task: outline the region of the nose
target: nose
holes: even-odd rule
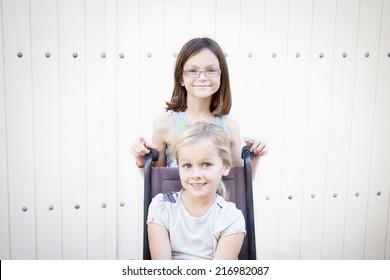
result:
[[[197,179],[201,178],[201,170],[199,168],[195,167],[196,168],[193,168],[191,175],[191,179]]]
[[[198,79],[205,80],[209,78],[206,76],[206,71],[199,71],[199,75]]]

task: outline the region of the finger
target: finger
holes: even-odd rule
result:
[[[253,138],[245,137],[244,136],[244,141],[246,145],[251,147],[253,145],[254,139]]]
[[[253,143],[250,149],[251,152],[255,153],[257,151],[261,150],[262,148],[260,140],[256,139],[253,139]]]
[[[157,150],[158,148],[158,146],[152,143],[145,143],[145,147],[150,148],[148,149],[153,149]]]
[[[268,147],[266,143],[260,143],[258,147],[255,149],[254,154],[256,156],[261,156],[265,155],[268,151]]]
[[[132,151],[133,149],[133,154],[136,156],[144,156],[150,152],[145,146],[142,142],[136,142],[133,146]]]

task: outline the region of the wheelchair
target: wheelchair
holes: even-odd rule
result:
[[[223,181],[230,195],[230,201],[234,202],[237,208],[241,210],[244,216],[246,225],[246,235],[240,252],[238,258],[240,260],[256,260],[256,244],[255,235],[254,212],[253,195],[252,172],[250,153],[248,146],[243,146],[241,156],[244,162],[244,167],[233,167],[227,176],[223,176]],[[166,193],[172,191],[179,191],[181,186],[178,168],[158,167],[152,167],[152,163],[158,159],[158,151],[153,150],[146,156],[144,170],[144,205],[143,252],[143,260],[151,260],[149,246],[147,228],[147,220],[149,204],[154,196],[159,193]]]

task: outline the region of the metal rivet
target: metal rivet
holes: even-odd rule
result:
[[[125,203],[124,202],[120,202],[120,206],[123,207],[125,206]]]
[[[152,56],[152,53],[151,52],[147,52],[146,56],[149,58],[153,57]]]
[[[76,52],[75,52],[72,54],[74,58],[77,58],[78,57],[78,53]]]
[[[296,58],[299,58],[300,57],[300,53],[298,52],[296,52],[295,55]]]
[[[120,53],[119,56],[122,60],[125,56],[125,54],[124,53]]]
[[[336,193],[334,193],[333,196],[335,198],[337,198],[338,194]]]
[[[347,57],[347,53],[343,52],[345,53],[342,53],[342,57],[345,58]]]
[[[25,205],[23,208],[22,206],[22,211],[25,212],[27,211],[27,207]]]
[[[270,200],[270,196],[266,196],[266,200],[269,201]]]
[[[49,210],[53,210],[55,208],[51,205],[49,205],[48,208]]]
[[[178,53],[177,52],[173,52],[173,57],[177,58],[176,57],[178,56]]]
[[[228,53],[226,52],[224,52],[224,56],[227,57],[228,57]]]
[[[319,53],[319,57],[322,58],[324,57],[324,53]]]
[[[311,197],[313,200],[315,198],[315,194],[312,194]]]
[[[289,195],[288,198],[289,199],[291,200],[293,197],[292,195]]]
[[[106,203],[102,203],[101,207],[104,208],[106,208],[107,204],[106,206]]]
[[[23,53],[22,52],[18,52],[17,55],[19,58],[23,57]]]
[[[250,59],[253,55],[252,52],[248,52],[248,56]]]
[[[355,195],[355,197],[358,197],[360,195],[359,192],[356,192]]]
[[[271,56],[274,58],[276,58],[277,54],[276,53],[272,53]]]
[[[367,59],[370,55],[370,53],[368,52],[367,53],[366,51],[365,56]]]
[[[50,58],[51,54],[50,52],[45,52],[45,56],[46,58]]]
[[[106,58],[106,53],[104,52],[103,51],[100,55],[101,58]]]
[[[76,208],[74,209],[79,209],[80,207],[79,203],[78,205],[77,203],[74,207]]]
[[[379,191],[376,193],[378,197],[379,196],[381,195],[381,191]]]

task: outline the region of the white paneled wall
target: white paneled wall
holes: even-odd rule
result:
[[[173,67],[180,48],[190,38],[208,36],[220,43],[228,60],[233,94],[232,116],[240,123],[242,135],[262,138],[270,144],[270,152],[262,160],[255,183],[257,245],[259,259],[390,259],[390,0],[65,0],[0,0],[0,259],[140,259],[142,249],[142,181],[129,150],[132,143],[140,135],[150,139],[154,120],[164,112],[165,102],[169,100],[173,86]]]

